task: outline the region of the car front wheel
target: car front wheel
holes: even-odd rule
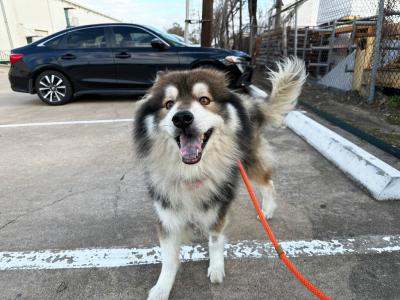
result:
[[[51,70],[49,70],[40,74],[37,78],[35,84],[36,91],[40,99],[44,102],[49,105],[62,105],[66,103],[71,100],[72,96],[72,88],[70,83],[68,79],[64,75],[59,72]]]

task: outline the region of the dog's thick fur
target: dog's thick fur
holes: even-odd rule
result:
[[[229,90],[225,75],[218,71],[207,69],[198,69],[190,71],[177,71],[161,74],[140,104],[135,114],[134,140],[137,154],[145,169],[148,188],[159,218],[159,235],[163,262],[160,276],[156,284],[149,293],[148,299],[168,299],[179,264],[179,250],[186,232],[195,227],[209,235],[209,251],[210,259],[208,274],[212,283],[221,283],[225,275],[223,252],[224,240],[223,231],[227,223],[228,210],[234,198],[239,175],[236,162],[241,159],[250,178],[261,193],[263,210],[267,218],[271,218],[276,207],[273,183],[271,179],[272,167],[271,151],[263,134],[265,126],[280,126],[285,115],[294,108],[306,76],[303,62],[295,58],[285,60],[278,64],[278,70],[269,72],[273,90],[267,99],[257,99],[237,94]],[[189,114],[187,127],[183,128],[176,116],[180,111]]]

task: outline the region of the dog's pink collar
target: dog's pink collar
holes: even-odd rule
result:
[[[205,179],[201,180],[197,180],[188,182],[186,182],[187,187],[190,189],[197,189],[203,186],[203,185],[205,181]]]

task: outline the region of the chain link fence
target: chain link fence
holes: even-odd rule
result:
[[[379,58],[377,69],[376,86],[389,89],[400,89],[400,0],[385,0],[384,13]]]
[[[356,91],[370,102],[374,101],[375,89],[395,91],[399,92],[400,86],[400,0],[297,0],[283,7],[270,9],[268,28],[261,36],[256,62],[259,68],[267,67],[273,68],[276,61],[285,56],[295,55],[305,60],[308,72],[320,85],[344,91]]]

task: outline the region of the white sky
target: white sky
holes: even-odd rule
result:
[[[186,0],[74,0],[75,2],[83,5],[123,21],[124,22],[141,24],[146,25],[151,25],[160,29],[167,29],[175,22],[179,23],[184,28],[185,12],[185,8]],[[190,19],[198,19],[201,14],[202,0],[190,0]],[[272,4],[275,0],[258,0],[258,7],[264,10]],[[199,25],[190,25],[190,31],[199,27]],[[247,18],[247,10],[245,7],[244,18]]]

